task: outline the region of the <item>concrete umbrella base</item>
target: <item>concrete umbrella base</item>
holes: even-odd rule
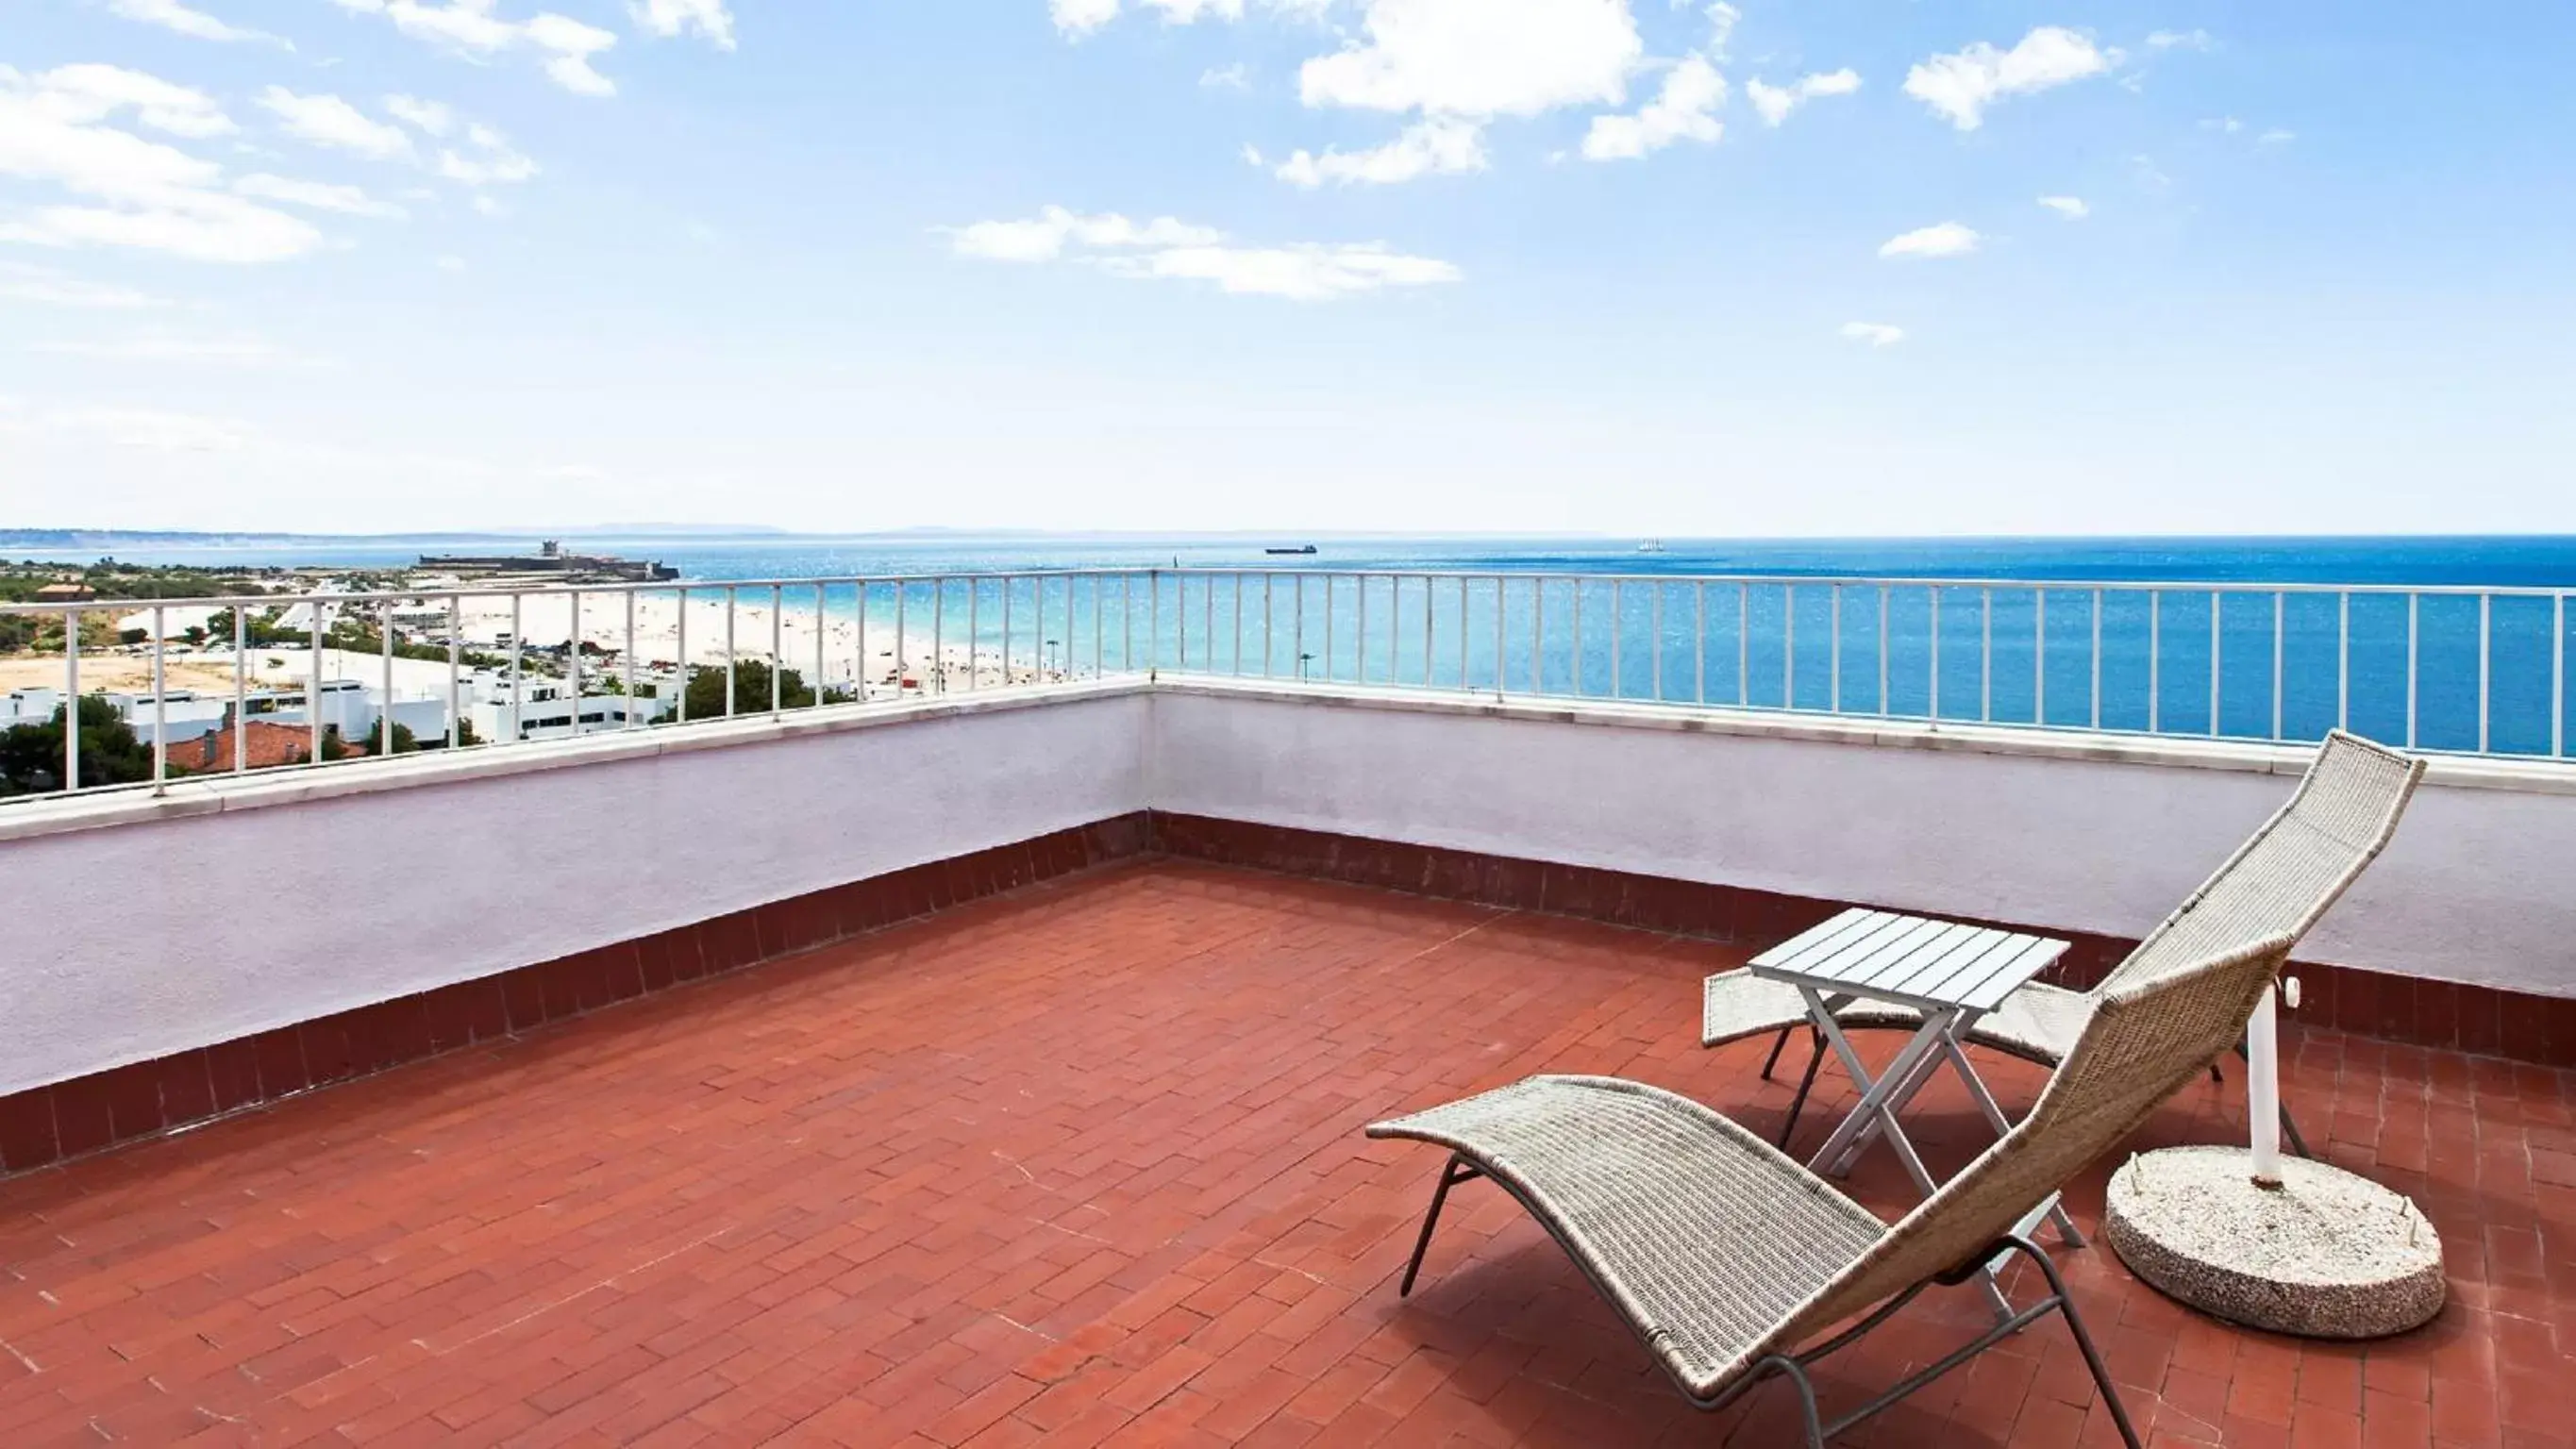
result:
[[[2132,1272],[2170,1297],[2224,1319],[2273,1332],[2318,1338],[2369,1339],[2404,1332],[2432,1319],[2444,1302],[2446,1288],[2438,1235],[2408,1199],[2341,1169],[2298,1157],[2282,1160],[2282,1186],[2267,1190],[2252,1183],[2251,1152],[2234,1147],[2183,1147],[2144,1153],[2112,1173],[2103,1234]]]

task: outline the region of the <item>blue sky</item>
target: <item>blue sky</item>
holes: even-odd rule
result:
[[[831,531],[916,527],[1538,531],[1687,535],[2576,531],[2576,299],[2571,7],[2537,0],[2439,13],[2385,4],[1824,0],[1717,7],[1652,0],[749,0],[11,0],[0,70],[0,524],[359,530],[636,521],[739,522]]]

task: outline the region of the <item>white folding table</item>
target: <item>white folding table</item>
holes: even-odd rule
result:
[[[1811,1022],[1862,1092],[1861,1099],[1809,1164],[1818,1172],[1843,1177],[1868,1143],[1883,1135],[1926,1196],[1938,1187],[1899,1123],[1899,1113],[1947,1061],[1999,1135],[2011,1125],[1971,1065],[1961,1040],[1975,1021],[2056,961],[2069,947],[2065,941],[1875,910],[1851,909],[1751,959],[1751,973],[1797,987]],[[1886,1069],[1874,1078],[1835,1018],[1836,1010],[1867,997],[1919,1011],[1922,1023]],[[2080,1234],[2054,1194],[2024,1223],[2025,1230],[2046,1215],[2069,1244],[2082,1245]]]

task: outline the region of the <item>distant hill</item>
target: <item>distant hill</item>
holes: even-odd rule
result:
[[[580,527],[507,529],[466,532],[408,532],[384,534],[321,534],[256,531],[219,532],[174,530],[0,528],[0,550],[17,548],[110,550],[120,546],[173,547],[229,547],[271,545],[362,544],[416,543],[442,545],[516,543],[535,539],[624,537],[788,537],[788,530],[752,525],[698,525],[655,523],[613,523]]]

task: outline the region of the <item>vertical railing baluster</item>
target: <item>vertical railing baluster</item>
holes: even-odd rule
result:
[[[1930,719],[1936,726],[1942,717],[1940,705],[1941,700],[1942,672],[1941,668],[1942,638],[1941,618],[1942,590],[1938,583],[1927,587],[1930,622],[1930,662],[1929,669]]]
[[[1665,650],[1663,615],[1665,585],[1659,578],[1649,585],[1652,591],[1650,614],[1650,628],[1653,638],[1650,677],[1655,702],[1662,703],[1664,698],[1663,679],[1663,657]]]
[[[1701,706],[1706,706],[1707,583],[1702,579],[1694,585],[1694,652],[1693,659],[1694,701]]]
[[[1013,683],[1011,673],[1014,656],[1012,645],[1014,616],[1012,580],[1006,573],[998,582],[1001,595],[1002,619],[999,658],[1000,686],[1008,689]],[[1156,581],[1156,601],[1154,610],[1157,621],[1156,630],[1159,638],[1159,581],[1162,574],[1158,570],[1154,576]],[[1158,645],[1155,651],[1158,666],[1160,651]]]
[[[2338,730],[2350,730],[2350,687],[2352,666],[2351,593],[2344,590],[2338,594],[2337,702],[2336,717]]]
[[[571,738],[580,735],[581,661],[579,648],[581,608],[581,592],[575,588],[569,592],[567,661],[568,697],[570,701],[569,731]]]
[[[1828,701],[1829,713],[1840,714],[1842,709],[1842,635],[1844,586],[1838,582],[1829,586],[1830,628],[1829,653],[1829,682]]]
[[[1624,631],[1624,593],[1623,582],[1614,578],[1611,582],[1610,621],[1610,651],[1611,697],[1615,700],[1624,696],[1624,683],[1622,675],[1622,662],[1621,637]]]
[[[384,695],[380,709],[380,743],[379,758],[389,759],[393,756],[394,684],[393,599],[389,596],[380,604],[379,617],[382,658],[382,679]]]
[[[325,735],[322,717],[322,687],[324,630],[322,620],[322,606],[318,598],[308,599],[308,634],[311,655],[308,694],[308,764],[318,765],[324,762],[323,744]],[[518,607],[520,596],[513,593],[514,674],[516,672],[515,651],[521,647]]]
[[[2551,644],[2551,758],[2563,758],[2565,754],[2566,690],[2566,616],[2567,594],[2561,593],[2553,596]]]
[[[770,672],[771,715],[774,719],[783,715],[783,585],[772,584]],[[578,733],[578,704],[576,699],[575,714],[576,733]]]
[[[1981,625],[1982,637],[1980,667],[1981,681],[1981,722],[1992,722],[1993,646],[1993,591],[1991,587],[1981,589]]]
[[[620,728],[631,729],[637,727],[636,654],[637,591],[631,586],[624,591],[624,643],[622,653],[623,716]],[[820,663],[818,643],[818,677]]]
[[[826,583],[818,582],[815,587],[815,675],[810,691],[813,709],[824,707],[828,666],[827,650],[828,632],[828,595]],[[630,588],[627,595],[629,620],[628,631],[627,701],[626,710],[630,723],[634,710],[632,684],[632,629],[633,593]]]
[[[2097,587],[2092,591],[2090,613],[2091,644],[2090,655],[2090,728],[2098,732],[2102,727],[2102,650],[2104,591]]]
[[[234,695],[232,719],[234,742],[233,772],[238,774],[247,772],[247,664],[246,660],[247,606],[236,604],[234,608]],[[458,625],[457,611],[451,606],[450,672],[450,745],[455,744],[454,729],[457,662],[455,638]]]
[[[687,645],[690,589],[683,585],[677,589],[677,618],[675,630],[675,650],[677,657],[679,695],[675,713],[675,723],[683,725],[687,722],[688,688],[692,680],[689,651]]]
[[[167,747],[166,634],[165,606],[156,602],[152,608],[152,686],[154,698],[154,768],[152,793],[157,796],[165,794],[168,775]],[[66,729],[77,731],[77,719],[67,717]]]
[[[725,609],[724,634],[725,676],[724,718],[731,719],[737,711],[738,678],[737,669],[738,641],[738,587],[729,583],[724,589]]]
[[[511,648],[509,677],[511,698],[509,744],[516,745],[524,738],[524,632],[523,595],[515,590],[510,594]],[[320,759],[318,744],[319,712],[317,703],[314,715],[317,742],[313,758]],[[731,630],[728,622],[728,659],[730,655]],[[728,693],[731,682],[728,664]]]
[[[1878,714],[1882,717],[1892,717],[1890,686],[1891,591],[1887,584],[1882,583],[1876,586],[1878,609],[1878,625],[1876,642],[1877,690]]]
[[[1292,651],[1295,656],[1295,677],[1302,683],[1307,678],[1306,658],[1303,642],[1305,573],[1299,572],[1292,577]]]
[[[2478,675],[2477,680],[2478,715],[2478,749],[2481,754],[2491,752],[2490,669],[2491,649],[2491,614],[2492,594],[2480,593],[2479,599]]]
[[[2405,671],[2406,703],[2406,744],[2409,749],[2416,747],[2418,730],[2418,640],[2420,594],[2409,591]]]
[[[2149,734],[2161,734],[2161,689],[2160,685],[2161,651],[2161,590],[2150,587],[2148,591],[2150,602],[2149,697]]]
[[[975,692],[980,686],[980,596],[982,579],[970,574],[965,581],[968,592],[966,629],[967,635],[966,692]]]
[[[1796,706],[1794,691],[1796,648],[1795,583],[1784,583],[1781,587],[1782,593],[1784,633],[1783,674],[1783,710],[1794,710]]]
[[[66,609],[63,617],[66,655],[64,703],[64,762],[63,791],[69,793],[79,790],[80,735],[79,642],[81,609],[74,605]]]
[[[2210,689],[2208,734],[2214,738],[2220,734],[2221,674],[2221,620],[2223,613],[2223,594],[2213,589],[2210,595],[2211,633],[2210,638]]]
[[[1233,633],[1232,658],[1232,673],[1238,677],[1243,676],[1243,597],[1245,577],[1239,570],[1232,577]]]
[[[1161,642],[1160,587],[1163,572],[1159,568],[1149,572],[1149,651],[1148,670],[1149,678],[1158,676],[1162,657]],[[1005,680],[1007,683],[1007,657],[1005,663]]]
[[[1507,663],[1507,641],[1505,583],[1504,577],[1498,573],[1493,579],[1495,594],[1495,645],[1496,693],[1498,702],[1503,699],[1506,691]]]
[[[1274,582],[1275,575],[1266,571],[1262,576],[1264,586],[1262,618],[1262,677],[1267,680],[1273,676],[1273,632],[1275,613]]]
[[[1354,577],[1355,595],[1355,682],[1363,686],[1367,684],[1368,602],[1368,574],[1361,572]],[[1239,629],[1238,625],[1238,651],[1239,647]]]
[[[2047,608],[2047,592],[2044,588],[2034,589],[2035,618],[2034,637],[2034,724],[2045,728],[2048,722],[2045,709],[2046,683],[2045,657],[2047,644],[2046,628]]]
[[[1423,646],[1424,657],[1423,684],[1426,691],[1434,687],[1434,625],[1435,617],[1433,578],[1427,574],[1423,577],[1424,609]]]

